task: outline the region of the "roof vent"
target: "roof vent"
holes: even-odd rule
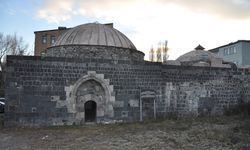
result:
[[[197,50],[204,50],[205,48],[200,45],[200,44],[194,49]]]

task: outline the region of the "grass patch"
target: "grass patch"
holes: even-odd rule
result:
[[[7,128],[0,131],[0,139],[6,138],[0,145],[5,145],[5,147],[0,148],[1,149],[82,149],[150,149],[211,149],[249,149],[250,137],[250,119],[239,116],[223,116],[219,117],[212,117],[208,118],[204,117],[175,119],[155,120],[141,122],[106,124],[91,124],[82,126],[78,125],[68,126],[69,125],[61,126],[55,126],[35,128]],[[31,147],[27,147],[27,145],[31,145]]]

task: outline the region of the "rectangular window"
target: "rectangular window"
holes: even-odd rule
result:
[[[55,36],[52,35],[50,39],[51,39],[51,44],[54,44],[56,39]]]
[[[230,54],[233,54],[233,50],[234,51],[232,46],[230,49]]]
[[[43,36],[42,37],[42,43],[45,44],[47,43],[47,36],[45,35]]]
[[[237,50],[235,46],[231,46],[233,47],[224,48],[224,55],[230,55],[238,53],[237,52]]]
[[[233,48],[233,53],[236,54],[237,52],[236,47]]]
[[[237,46],[236,49],[236,51],[239,51],[240,50],[240,46]]]
[[[227,55],[227,49],[225,47],[224,51],[224,55]]]
[[[230,51],[230,49],[228,48],[224,48],[224,55],[229,55]]]

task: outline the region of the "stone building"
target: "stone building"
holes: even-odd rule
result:
[[[240,103],[249,102],[249,92],[250,70],[246,69],[239,69],[232,64],[226,62],[199,46],[195,50],[181,56],[175,61],[168,61],[164,64],[155,62],[150,62],[144,61],[144,53],[138,51],[131,41],[123,34],[117,30],[111,27],[96,23],[89,23],[72,28],[59,37],[53,46],[46,49],[44,56],[7,56],[6,103],[4,126],[33,126],[66,125],[83,124],[86,122],[123,122],[162,118],[174,115],[182,117],[206,115],[222,115],[225,110],[235,107]]]
[[[35,40],[34,53],[35,56],[41,56],[47,48],[51,47],[62,34],[72,28],[62,27],[58,27],[58,29],[47,30],[37,31],[34,32],[35,36]],[[106,23],[108,24],[103,24],[110,27],[113,27],[113,23]]]

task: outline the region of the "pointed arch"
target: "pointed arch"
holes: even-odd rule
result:
[[[104,75],[102,74],[96,74],[96,72],[94,71],[88,71],[87,75],[86,75],[82,77],[76,81],[72,88],[71,94],[71,101],[73,105],[73,109],[76,114],[76,119],[84,118],[84,112],[80,112],[76,109],[77,101],[76,103],[78,96],[77,98],[77,93],[79,89],[81,86],[82,85],[88,81],[92,81],[91,80],[96,82],[103,88],[104,92],[104,99],[103,97],[104,102],[100,102],[98,99],[98,96],[95,95],[95,93],[83,95],[83,96],[80,97],[83,99],[83,103],[85,103],[87,101],[92,100],[96,102],[97,104],[97,120],[98,122],[98,117],[111,118],[113,118],[114,114],[113,105],[115,101],[114,93],[113,90],[113,86],[111,85],[110,84],[108,79],[104,79]]]

